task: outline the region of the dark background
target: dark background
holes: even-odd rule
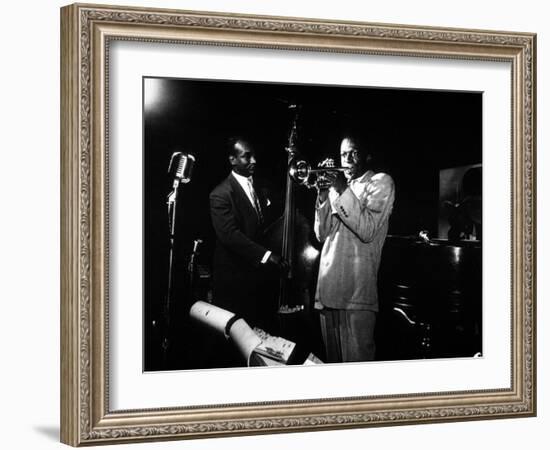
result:
[[[244,135],[255,145],[258,163],[256,176],[265,180],[270,188],[276,207],[282,208],[287,154],[284,150],[295,114],[288,105],[300,105],[297,145],[304,159],[314,165],[327,157],[338,158],[340,140],[347,129],[367,131],[376,156],[375,169],[391,174],[396,184],[396,199],[388,233],[401,236],[415,235],[423,228],[433,236],[438,235],[439,169],[482,163],[482,93],[477,93],[375,88],[207,81],[145,78],[144,83],[144,133],[143,137],[144,179],[144,367],[146,371],[167,367],[161,360],[159,344],[162,305],[166,297],[169,246],[166,198],[172,182],[168,175],[168,164],[173,151],[188,151],[197,158],[192,182],[180,188],[176,228],[174,298],[176,307],[175,318],[182,315],[187,301],[183,298],[185,270],[194,239],[201,238],[204,242],[199,262],[208,266],[216,240],[209,218],[208,194],[230,171],[224,144],[228,136]],[[312,220],[315,192],[300,187],[297,191],[298,208],[305,217]],[[178,362],[172,361],[168,368],[181,368]],[[151,92],[156,92],[156,101],[151,101]]]

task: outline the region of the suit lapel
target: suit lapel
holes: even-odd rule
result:
[[[267,204],[267,200],[262,190],[254,180],[253,185],[254,189],[257,197],[260,204],[261,212],[265,219],[265,215]]]
[[[245,219],[250,220],[250,217],[254,217],[258,220],[257,214],[248,197],[246,193],[243,188],[231,173],[228,178],[233,191],[235,195],[235,199],[236,203],[238,203],[240,211],[244,213]]]

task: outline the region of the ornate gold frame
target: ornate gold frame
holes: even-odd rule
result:
[[[363,23],[181,11],[76,4],[62,8],[61,15],[61,323],[61,441],[73,446],[134,441],[221,436],[464,420],[530,416],[536,413],[535,318],[535,219],[535,65],[536,38],[534,34]],[[106,266],[107,156],[106,65],[109,43],[113,39],[146,41],[203,43],[215,45],[426,57],[508,61],[512,67],[512,298],[512,384],[510,389],[383,397],[288,402],[120,412],[109,411],[107,362],[108,348],[106,287],[108,282]]]

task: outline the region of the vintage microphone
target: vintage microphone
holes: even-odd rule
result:
[[[176,210],[178,189],[181,184],[186,184],[190,182],[192,178],[192,173],[196,159],[192,154],[183,152],[175,152],[171,155],[168,171],[174,178],[172,186],[172,190],[167,197],[169,232],[169,240],[170,244],[169,249],[168,284],[166,297],[164,307],[164,321],[165,325],[164,336],[162,343],[163,358],[166,364],[169,345],[169,339],[170,319],[172,290],[173,270],[173,258],[174,250]]]
[[[171,157],[168,170],[169,173],[173,172],[175,168],[173,188],[176,189],[179,185],[180,182],[186,184],[191,181],[191,179],[195,161],[195,158],[192,154],[180,152],[174,152]]]

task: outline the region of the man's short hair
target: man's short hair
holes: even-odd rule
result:
[[[341,142],[346,139],[353,142],[354,146],[358,153],[361,159],[368,163],[373,159],[375,150],[373,140],[364,133],[349,132],[343,134],[342,137]]]
[[[240,142],[246,144],[250,148],[254,148],[250,139],[242,137],[241,135],[236,135],[228,138],[226,142],[226,152],[228,157],[233,156],[237,156],[237,150],[236,146],[238,142]]]
[[[226,152],[228,157],[231,156],[235,156],[237,155],[237,151],[235,147],[237,143],[237,142],[241,140],[241,136],[232,136],[227,139],[226,144]]]

